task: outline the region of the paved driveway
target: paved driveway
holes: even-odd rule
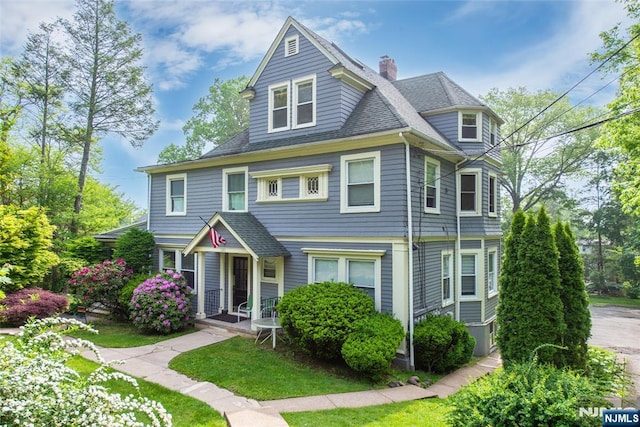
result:
[[[640,308],[632,308],[608,306],[606,307],[598,307],[590,306],[592,322],[592,335],[589,341],[589,344],[600,347],[612,349],[628,360],[628,368],[635,383],[636,395],[635,407],[640,407]]]

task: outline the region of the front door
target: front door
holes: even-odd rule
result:
[[[248,257],[233,257],[232,265],[233,271],[233,309],[236,310],[238,305],[247,301],[248,293]]]

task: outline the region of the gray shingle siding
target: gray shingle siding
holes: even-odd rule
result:
[[[426,116],[425,120],[435,128],[439,132],[450,141],[454,143],[458,143],[458,112],[454,111]]]
[[[453,251],[455,247],[455,239],[450,241],[432,242],[417,242],[418,249],[413,251],[414,269],[414,312],[420,312],[425,310],[430,312],[442,308],[442,291],[441,287],[442,279],[442,251]]]
[[[481,301],[464,301],[460,303],[460,320],[464,322],[481,322]]]

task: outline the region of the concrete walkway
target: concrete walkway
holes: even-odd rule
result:
[[[221,413],[230,427],[283,427],[288,425],[279,412],[313,411],[337,408],[353,408],[436,397],[443,398],[458,391],[462,386],[492,371],[501,364],[499,354],[494,353],[473,366],[462,368],[446,376],[430,387],[424,388],[412,385],[376,390],[265,401],[260,402],[240,396],[209,382],[198,382],[168,368],[169,361],[181,353],[200,347],[220,342],[238,335],[223,328],[213,327],[206,327],[193,333],[164,341],[156,344],[130,348],[100,348],[101,355],[106,361],[123,360],[125,364],[116,366],[118,370],[147,381],[153,382],[203,401]],[[95,361],[95,355],[87,350],[82,356]],[[7,333],[16,331],[1,330],[0,333]]]

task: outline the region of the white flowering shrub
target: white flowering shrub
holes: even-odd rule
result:
[[[107,426],[111,427],[128,426],[172,426],[171,416],[161,404],[139,395],[122,396],[111,392],[102,385],[105,381],[115,379],[125,381],[139,388],[134,378],[119,372],[110,372],[109,367],[93,344],[87,340],[64,338],[59,331],[64,328],[74,330],[84,330],[97,333],[95,329],[73,319],[47,318],[30,321],[22,327],[15,342],[0,338],[0,425],[25,426]],[[95,353],[101,366],[87,376],[82,376],[65,364],[68,360],[83,349],[88,349]]]

